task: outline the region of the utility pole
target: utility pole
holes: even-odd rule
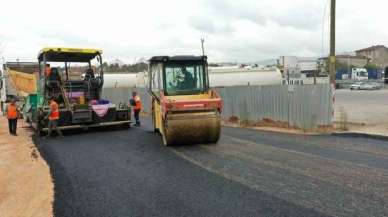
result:
[[[202,55],[205,56],[204,47],[204,40],[205,42],[204,38],[201,38],[202,51]]]
[[[331,4],[330,29],[330,51],[329,64],[330,80],[331,84],[335,86],[336,72],[336,56],[335,52],[336,48],[336,0],[331,0]]]

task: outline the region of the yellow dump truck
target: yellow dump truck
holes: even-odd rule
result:
[[[18,99],[22,103],[26,97],[30,94],[35,94],[37,90],[37,74],[39,70],[38,62],[7,62],[3,65],[3,69],[1,75],[0,89],[1,91],[1,108],[4,109],[7,102],[11,100],[11,98]]]

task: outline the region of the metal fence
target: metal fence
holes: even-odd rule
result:
[[[311,130],[315,129],[321,126],[329,126],[332,122],[332,93],[330,84],[318,84],[320,85],[282,86],[255,86],[233,87],[219,88],[217,89],[223,99],[224,107],[222,114],[223,118],[237,117],[241,121],[245,121],[253,123],[259,122],[266,119],[277,122],[287,123],[291,127],[297,127],[302,129]]]
[[[240,122],[257,123],[264,120],[270,120],[276,122],[286,123],[289,127],[295,127],[307,130],[313,130],[323,126],[330,126],[332,123],[333,106],[332,93],[330,84],[290,86],[285,85],[267,86],[251,86],[231,87],[217,88],[217,90],[222,97],[224,105],[223,108],[222,117],[225,121],[233,117],[237,118]],[[116,103],[123,102],[128,102],[132,89],[128,88],[108,88],[103,90],[103,97]],[[143,104],[144,112],[150,112],[150,105],[151,107],[150,97],[146,92],[144,88],[137,88],[136,90],[140,95]]]

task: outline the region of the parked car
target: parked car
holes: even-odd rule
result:
[[[373,82],[375,83],[370,83],[368,84],[372,86],[374,90],[379,90],[383,88],[383,84],[377,83]]]
[[[378,90],[382,88],[382,86],[380,84],[376,83],[368,83],[362,82],[359,82],[355,83],[351,85],[350,86],[350,90]]]

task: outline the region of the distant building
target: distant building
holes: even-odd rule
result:
[[[368,62],[368,58],[364,56],[356,55],[357,56],[347,55],[337,55],[336,57],[336,61],[342,64],[347,65],[354,66],[360,68],[362,68],[366,66]]]
[[[362,49],[356,51],[356,55],[359,56],[363,56],[367,58],[370,62],[382,68],[384,68],[388,66],[388,48],[383,45],[378,45],[374,46]]]
[[[337,55],[336,58],[336,62],[344,67],[344,65],[348,72],[349,71],[354,67],[359,68],[364,68],[367,63],[368,65],[368,58],[364,56],[351,55],[347,54],[343,54],[341,55]],[[328,74],[328,70],[329,66],[327,65],[328,63],[328,57],[324,57],[319,59],[321,68],[320,71],[320,72],[324,74]]]
[[[317,73],[318,69],[318,62],[317,58],[308,58],[292,56],[281,56],[278,61],[283,77],[299,78],[300,77],[313,77]]]

